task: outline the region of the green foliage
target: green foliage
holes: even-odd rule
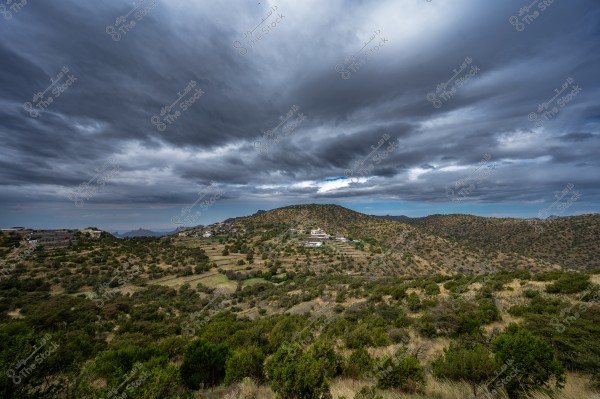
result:
[[[566,380],[566,375],[563,365],[557,360],[551,347],[542,339],[531,334],[525,327],[516,324],[512,324],[492,342],[492,350],[495,354],[498,364],[509,364],[516,372],[515,377],[505,381],[504,386],[511,397],[518,397],[522,394],[522,390],[528,391],[548,387],[551,380],[554,380],[557,388],[562,388]]]
[[[263,379],[263,364],[265,357],[264,353],[256,346],[251,346],[234,351],[233,355],[227,359],[225,369],[226,375],[224,383],[228,385],[233,383],[242,381],[246,377],[250,377],[260,383]]]
[[[387,337],[385,326],[375,326],[371,324],[361,323],[359,326],[347,332],[345,336],[345,342],[347,347],[352,349],[365,346],[368,347],[373,346],[377,347],[389,345],[389,340]]]
[[[497,366],[496,362],[486,348],[480,345],[476,345],[472,348],[462,347],[452,343],[448,348],[444,350],[444,355],[435,360],[432,364],[432,370],[435,376],[459,381],[460,380],[468,382],[472,387],[474,395],[477,398],[477,385],[485,382],[493,377],[497,370]]]
[[[406,289],[403,287],[396,287],[392,290],[391,294],[392,298],[396,300],[400,300],[404,298],[406,295]]]
[[[477,313],[478,318],[481,322],[481,324],[487,324],[501,320],[501,314],[500,312],[491,299],[482,299],[478,301],[479,308],[476,313]]]
[[[364,347],[360,347],[352,351],[345,368],[346,369],[345,374],[350,377],[362,375],[366,373],[371,370],[375,362]]]
[[[322,359],[318,360],[311,355],[303,351],[303,348],[296,344],[279,348],[267,363],[265,369],[267,379],[271,385],[271,387],[281,398],[286,399],[298,398],[299,399],[320,399],[322,394],[329,393],[329,379],[325,371],[327,366]]]
[[[141,383],[139,387],[130,391],[126,391],[130,398],[135,399],[159,399],[168,398],[193,399],[192,393],[181,394],[180,386],[182,382],[179,370],[175,365],[167,364],[152,368],[146,373],[150,376],[146,380]]]
[[[331,343],[326,341],[317,341],[312,346],[308,352],[308,355],[312,357],[318,363],[328,379],[331,379],[341,374],[343,367],[343,358],[336,353],[333,348]]]
[[[523,291],[523,296],[527,298],[532,298],[539,297],[540,293],[539,291],[530,289],[528,289]]]
[[[159,350],[159,349],[153,346],[144,347],[132,346],[126,346],[118,349],[110,349],[99,354],[96,360],[96,372],[101,376],[108,379],[110,382],[114,382],[123,377],[125,373],[132,369],[137,362],[144,363],[155,357],[162,357],[164,362],[166,360]]]
[[[409,310],[416,312],[420,310],[422,306],[421,302],[418,296],[413,292],[406,299]]]
[[[214,383],[218,384],[225,378],[225,364],[229,354],[229,350],[227,346],[223,344],[213,344],[203,339],[199,339],[192,342],[186,350],[180,370],[181,376],[186,385],[193,389],[198,389],[202,383],[205,386],[212,384],[214,375]]]
[[[550,344],[556,353],[558,358],[568,369],[592,374],[600,370],[600,332],[600,306],[596,305],[589,307],[589,303],[583,303],[571,310],[563,313],[547,314],[525,313],[526,320],[525,324],[531,332],[545,338]],[[563,309],[569,309],[566,305]]]
[[[580,292],[584,290],[589,286],[590,282],[590,276],[583,274],[578,274],[575,273],[571,274],[567,274],[562,276],[553,283],[546,287],[546,291],[549,293],[555,293],[572,294]]]
[[[396,388],[406,392],[414,393],[420,385],[425,383],[425,376],[424,369],[416,357],[407,353],[404,353],[396,358],[388,357],[384,358],[378,365],[376,374],[377,378],[377,387],[384,389]]]
[[[427,284],[424,288],[426,294],[429,295],[436,295],[440,294],[440,289],[438,285],[434,283],[429,283],[431,284]]]

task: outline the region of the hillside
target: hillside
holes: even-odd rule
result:
[[[71,246],[33,246],[14,233],[0,234],[0,336],[6,344],[0,355],[0,366],[11,371],[49,338],[56,351],[33,373],[22,371],[22,385],[0,375],[0,397],[108,397],[132,376],[132,365],[140,364],[147,376],[129,398],[143,399],[159,391],[164,398],[243,398],[235,393],[250,388],[257,399],[275,399],[275,391],[293,375],[305,378],[305,369],[321,371],[311,374],[312,381],[325,380],[334,398],[375,398],[358,393],[364,387],[379,390],[384,399],[453,399],[469,397],[474,388],[463,381],[450,382],[432,370],[447,348],[455,344],[468,351],[474,344],[486,349],[477,356],[500,358],[491,343],[505,336],[514,322],[536,336],[544,349],[535,353],[553,354],[568,371],[566,389],[551,393],[554,399],[592,398],[596,391],[592,384],[600,385],[600,341],[594,338],[600,335],[600,276],[597,269],[592,273],[565,273],[555,264],[514,253],[481,248],[465,234],[462,238],[441,237],[428,231],[436,218],[413,225],[359,213],[336,205],[303,205],[277,209],[190,230],[191,236],[116,238],[106,233],[96,237],[76,232]],[[399,388],[381,387],[386,375],[378,372],[391,362],[411,361],[411,380]],[[307,247],[305,242],[316,239],[308,230],[320,227],[335,239],[323,238],[321,247]],[[188,373],[214,361],[221,365],[195,379]],[[498,220],[486,219],[488,231],[498,230]],[[193,349],[200,346],[213,354],[207,359]],[[246,376],[254,377],[255,383],[239,382]],[[593,226],[595,218],[578,222]],[[226,358],[216,359],[227,348]]]
[[[503,218],[488,218],[469,215],[434,215],[423,218],[416,218],[401,220],[403,224],[415,227],[421,231],[448,239],[469,247],[490,251],[512,252],[528,257],[547,261],[559,264],[563,267],[579,270],[592,270],[600,267],[600,214],[595,214],[552,219],[543,221]]]
[[[320,228],[331,234],[339,234],[363,242],[363,248],[372,254],[372,258],[381,261],[375,263],[380,267],[383,260],[387,264],[392,264],[383,273],[392,272],[397,275],[440,273],[444,274],[479,270],[484,264],[489,268],[508,269],[524,269],[532,271],[551,270],[559,267],[553,260],[539,259],[516,253],[508,247],[501,250],[481,248],[466,241],[460,243],[421,228],[375,216],[366,215],[337,205],[317,205],[312,204],[280,208],[238,220],[236,224],[247,229],[249,234],[258,234],[262,232],[276,232],[281,233],[290,228],[307,229]],[[377,273],[383,270],[373,270]]]

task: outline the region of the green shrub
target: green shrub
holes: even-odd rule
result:
[[[540,295],[539,291],[530,289],[523,291],[523,296],[527,298],[532,298],[537,297]]]
[[[420,310],[422,306],[421,307],[421,302],[418,296],[413,292],[407,298],[407,305],[410,311],[416,312]]]
[[[429,295],[436,295],[440,294],[440,289],[438,285],[434,283],[429,283],[431,284],[427,284],[424,288],[426,294]]]
[[[227,359],[225,367],[225,384],[230,384],[241,381],[246,377],[250,377],[260,383],[263,379],[263,364],[265,356],[259,348],[255,346],[248,346],[250,347],[240,349],[236,351]]]
[[[303,399],[320,399],[323,394],[329,394],[329,388],[328,377],[325,371],[326,365],[321,361],[315,359],[307,353],[297,344],[290,344],[292,345],[280,347],[271,358],[267,361],[265,369],[266,378],[274,392],[280,397],[284,399],[290,399],[294,398]]]
[[[480,345],[476,345],[471,349],[452,344],[444,351],[444,355],[436,359],[432,364],[432,369],[433,373],[436,377],[449,379],[457,381],[466,381],[471,385],[475,397],[477,397],[477,385],[489,380],[496,374],[497,366],[496,362],[486,348]]]
[[[584,290],[589,286],[590,282],[590,278],[588,275],[580,274],[568,274],[564,275],[554,282],[546,287],[546,291],[549,293],[555,293],[571,294],[580,292]]]
[[[549,387],[549,381],[555,381],[556,388],[563,388],[566,378],[564,367],[556,358],[552,349],[544,340],[531,334],[525,327],[516,324],[512,324],[492,342],[492,350],[495,354],[497,363],[510,365],[517,375],[510,379],[503,378],[504,387],[511,398],[520,396],[524,390],[528,392],[537,389]]]
[[[364,347],[360,347],[354,350],[353,350],[350,356],[346,365],[346,370],[345,374],[349,377],[354,377],[362,375],[372,369],[374,362],[372,358]]]
[[[225,378],[225,364],[229,354],[229,350],[227,346],[223,344],[213,344],[203,339],[199,339],[192,342],[186,350],[180,370],[181,377],[187,386],[193,389],[198,389],[200,385],[207,386],[212,384],[214,375],[214,383],[219,384]]]
[[[405,392],[413,393],[416,391],[419,384],[424,384],[425,380],[425,376],[424,369],[416,357],[405,352],[396,358],[386,357],[379,365],[377,372],[377,388],[386,389],[394,388],[399,389]]]

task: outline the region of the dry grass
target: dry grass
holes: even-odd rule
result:
[[[567,383],[563,389],[555,396],[551,396],[541,393],[535,393],[531,395],[531,399],[600,399],[600,391],[594,391],[589,386],[589,380],[580,375],[569,373],[567,379]]]
[[[456,382],[436,379],[428,375],[424,391],[420,394],[407,394],[392,390],[380,391],[384,399],[465,399],[471,397],[473,393],[470,385],[463,382]],[[534,393],[530,395],[529,399],[600,399],[600,393],[589,388],[589,380],[585,376],[570,373],[567,379],[567,383],[564,389],[557,392],[550,396],[540,393]],[[356,381],[354,382],[350,379],[341,378],[334,380],[331,384],[331,394],[334,399],[344,397],[348,399],[352,399],[360,389],[369,384],[365,381]],[[502,395],[496,399],[509,399],[508,396]],[[265,399],[272,399],[268,395]]]

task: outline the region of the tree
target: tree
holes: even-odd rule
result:
[[[362,346],[354,350],[353,350],[348,360],[346,370],[346,374],[350,376],[359,376],[365,373],[373,367],[373,360],[366,349]]]
[[[505,380],[504,386],[511,397],[517,397],[525,391],[549,387],[549,381],[554,378],[556,388],[563,388],[566,379],[564,366],[556,358],[552,348],[541,338],[534,336],[522,325],[512,324],[492,342],[492,350],[495,354],[498,364],[509,364],[517,372],[515,378]]]
[[[265,357],[264,353],[256,346],[251,346],[235,351],[231,357],[227,360],[225,368],[226,373],[225,380],[225,384],[229,384],[242,381],[246,377],[250,377],[260,383],[263,379],[263,364]]]
[[[229,350],[227,346],[223,344],[213,344],[203,339],[199,339],[192,342],[188,347],[184,355],[183,362],[180,369],[181,376],[186,385],[191,388],[198,389],[201,385],[212,385],[214,377],[214,385],[219,383],[225,378],[225,364],[229,354]]]
[[[475,398],[477,398],[477,386],[493,377],[497,370],[497,366],[496,362],[487,349],[481,345],[477,344],[471,349],[459,346],[451,343],[450,347],[444,350],[444,355],[435,360],[432,364],[433,373],[438,377],[454,380],[462,380],[468,382],[472,387]]]
[[[305,352],[301,346],[295,343],[290,345],[286,345],[279,348],[267,363],[265,368],[267,379],[270,383],[272,388],[281,398],[286,399],[296,398],[299,399],[318,399],[329,393],[329,386],[327,376],[325,371],[326,365]]]
[[[386,357],[383,361],[379,363],[377,372],[377,387],[382,389],[397,388],[406,392],[415,392],[417,384],[423,384],[425,380],[424,368],[414,355],[404,352],[396,358]]]

